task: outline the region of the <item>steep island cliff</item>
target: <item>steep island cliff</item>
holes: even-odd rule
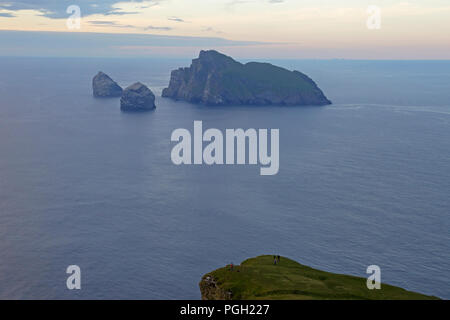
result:
[[[316,300],[328,299],[339,300],[425,300],[438,298],[409,291],[382,283],[380,290],[369,290],[366,285],[367,279],[353,276],[325,272],[305,266],[282,256],[275,266],[273,256],[260,256],[243,261],[239,266],[228,266],[216,270],[203,276],[199,286],[203,300],[295,300],[299,299]]]
[[[298,106],[310,105],[317,106],[331,104],[314,81],[304,74],[298,71],[291,71],[266,63],[251,62],[244,64],[236,61],[230,57],[213,50],[201,51],[199,57],[193,60],[191,66],[172,71],[169,87],[163,90],[162,96],[192,103],[210,105],[275,105]]]

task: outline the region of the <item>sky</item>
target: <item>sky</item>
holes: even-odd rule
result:
[[[119,1],[115,0],[32,0],[18,1],[0,0],[0,55],[109,56],[163,56],[186,57],[192,55],[200,49],[217,49],[242,58],[374,59],[450,59],[450,0],[412,0],[408,1],[388,0],[176,0]],[[73,11],[66,11],[70,5],[79,6],[81,15],[79,28],[68,28],[67,21],[74,22]]]

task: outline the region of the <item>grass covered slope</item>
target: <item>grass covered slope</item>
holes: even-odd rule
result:
[[[398,287],[382,284],[380,290],[369,290],[366,285],[366,279],[358,277],[330,273],[307,267],[282,256],[279,264],[275,265],[273,256],[260,256],[245,261],[239,266],[234,266],[233,270],[228,266],[214,271],[204,276],[199,284],[203,299],[208,300],[220,299],[247,300],[263,300],[334,299],[344,300],[353,299],[409,300],[416,299],[437,299],[437,298],[408,291]]]

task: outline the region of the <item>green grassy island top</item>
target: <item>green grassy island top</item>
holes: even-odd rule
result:
[[[366,278],[330,273],[307,267],[285,257],[281,257],[279,262],[275,266],[273,256],[266,255],[246,260],[238,266],[227,266],[204,275],[199,285],[203,300],[284,300],[311,299],[315,300],[328,299],[347,300],[351,299],[364,300],[411,300],[438,299],[438,298],[408,291],[401,288],[382,283],[380,290],[369,290],[366,285]]]

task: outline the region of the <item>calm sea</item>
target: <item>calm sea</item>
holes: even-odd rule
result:
[[[198,284],[202,275],[211,270],[261,254],[281,254],[310,266],[333,272],[365,276],[366,267],[376,263],[381,269],[383,282],[450,299],[450,61],[271,61],[280,65],[305,72],[315,80],[334,104],[326,107],[202,107],[157,97],[157,111],[140,114],[121,113],[118,99],[97,100],[91,96],[91,79],[101,69],[125,87],[138,80],[148,85],[158,97],[167,84],[172,69],[189,64],[189,60],[3,58],[0,66],[0,298],[75,299],[79,298],[200,299]],[[280,173],[275,176],[259,176],[259,166],[175,166],[170,162],[171,132],[178,127],[192,130],[194,120],[202,120],[204,128],[280,128]],[[79,292],[66,289],[66,267],[73,264],[81,266],[82,288]]]

